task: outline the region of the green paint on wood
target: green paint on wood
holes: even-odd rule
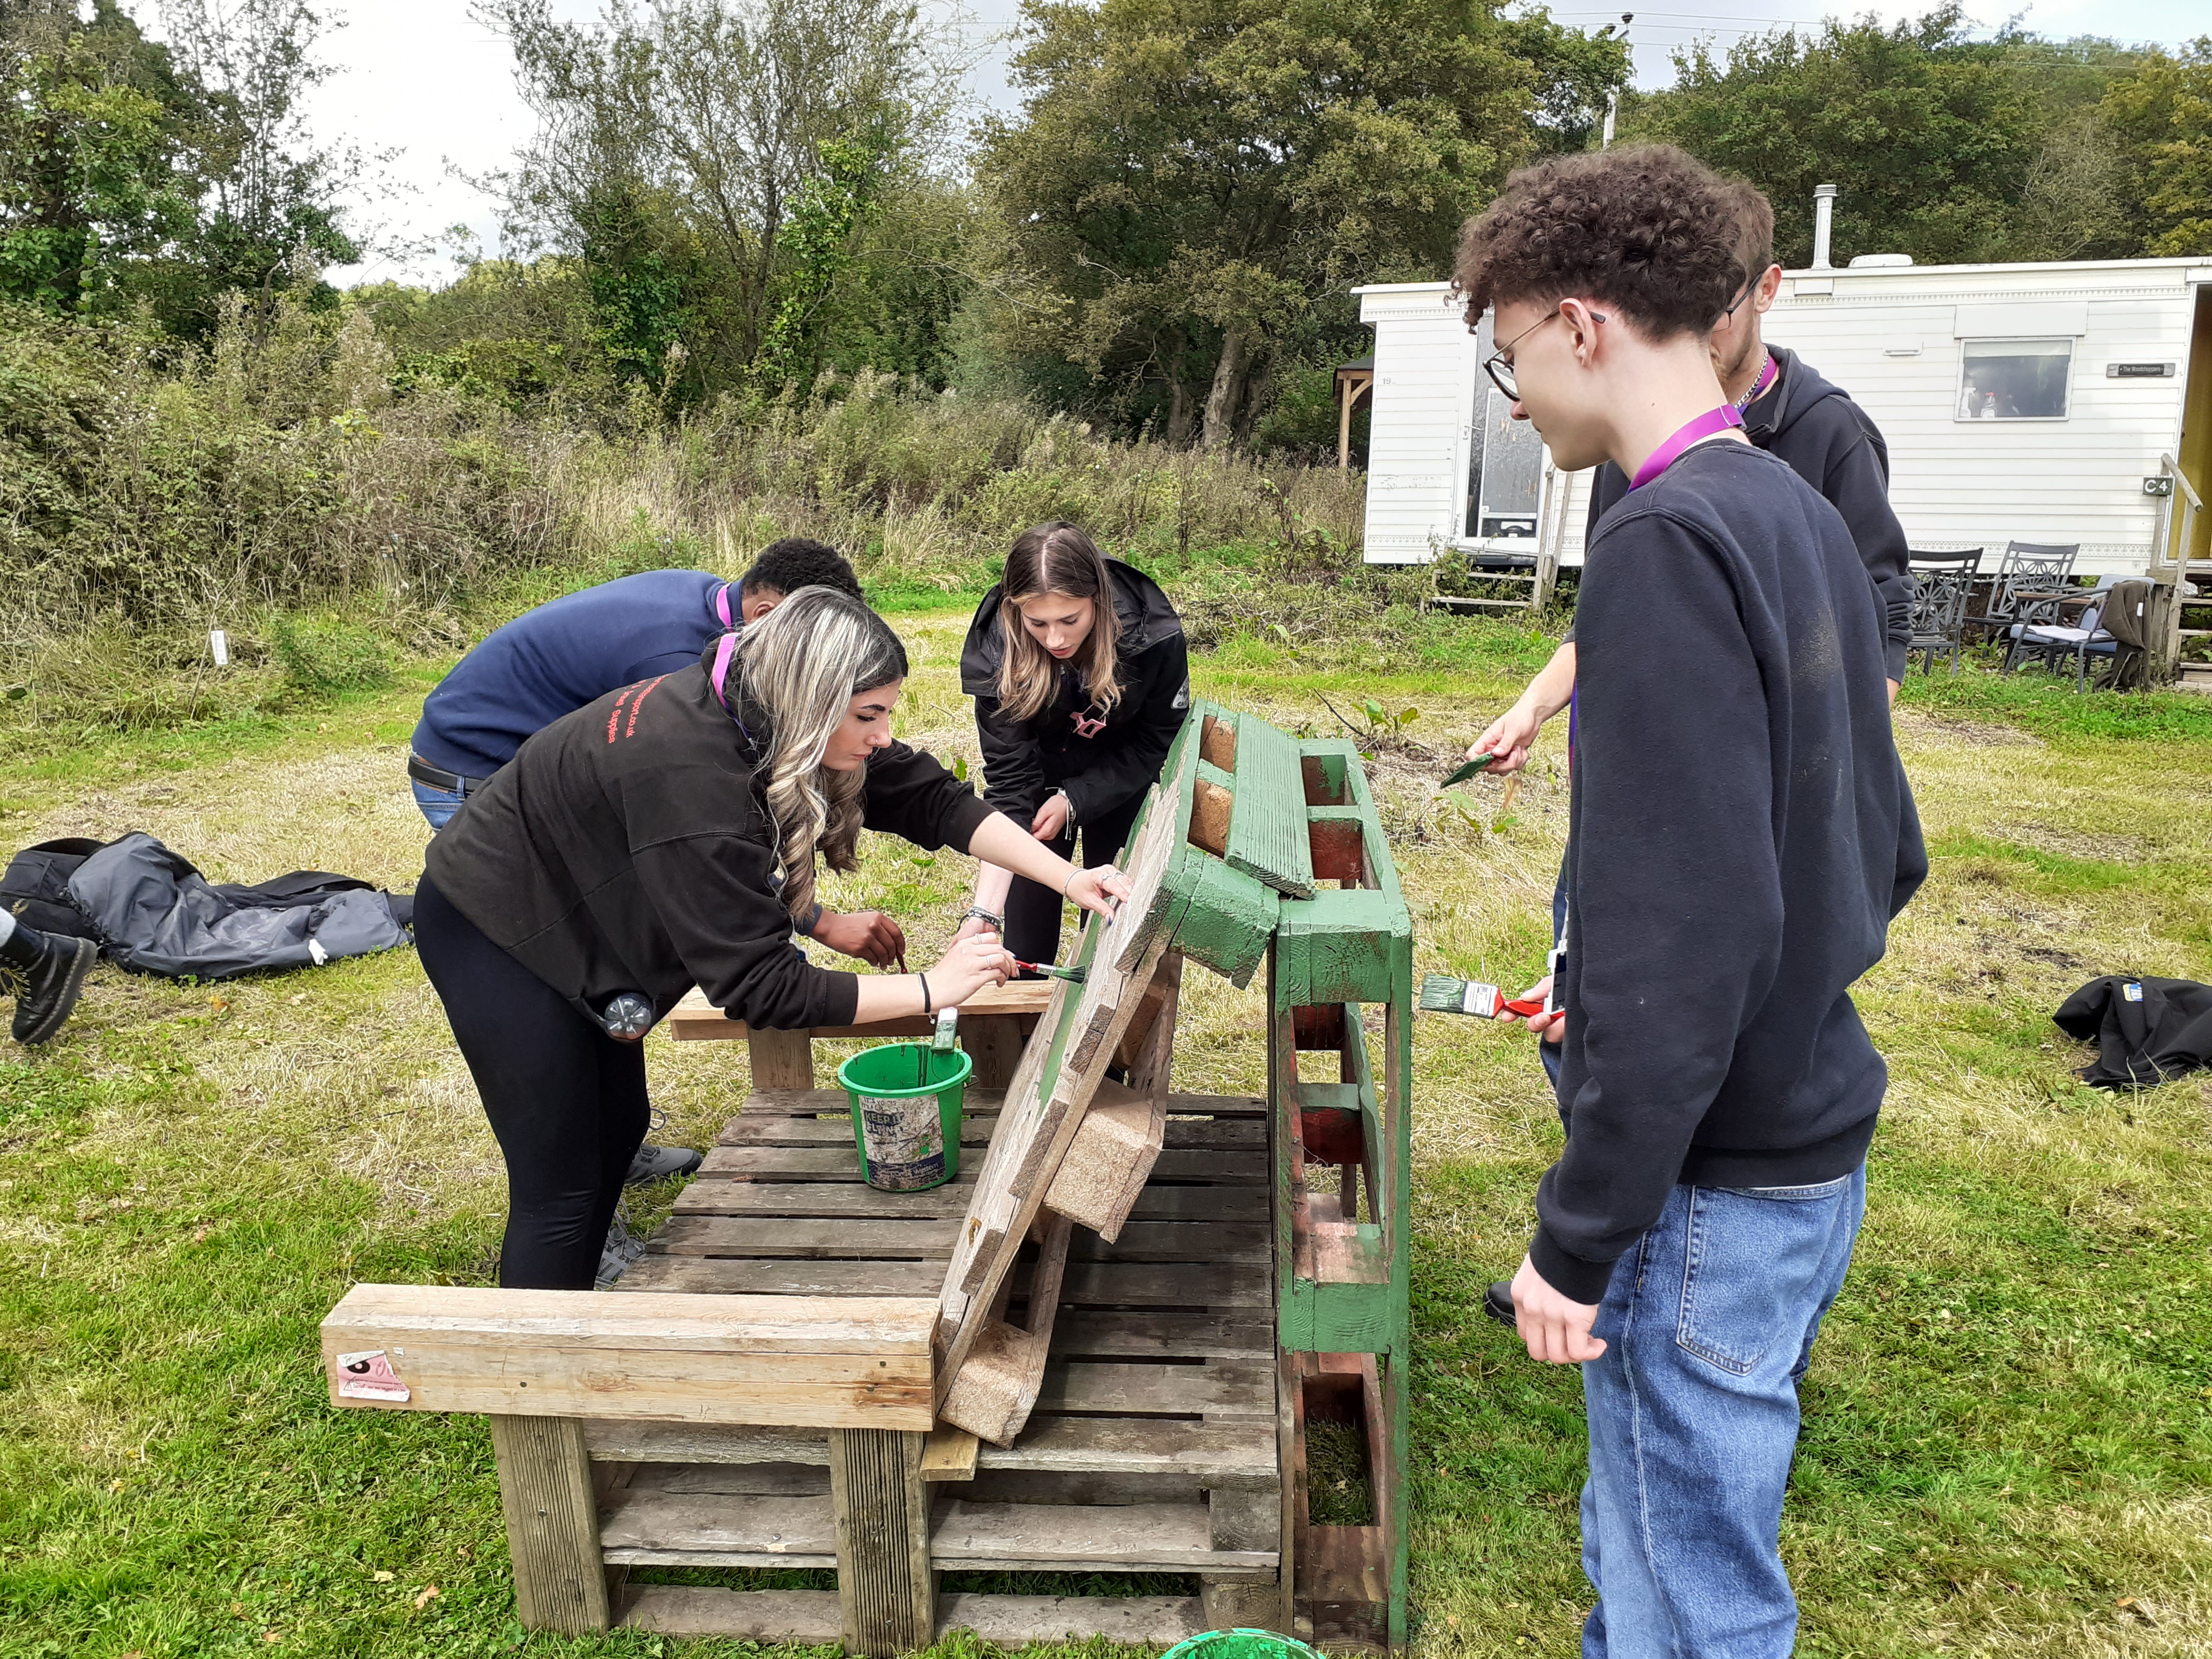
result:
[[[1255,719],[1244,718],[1238,722],[1234,808],[1226,853],[1228,865],[1294,898],[1309,899],[1316,893],[1303,781],[1297,744],[1279,732]]]

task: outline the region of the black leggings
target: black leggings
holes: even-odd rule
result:
[[[414,922],[418,954],[441,1000],[507,1162],[510,1211],[502,1249],[499,1283],[511,1289],[591,1289],[629,1166],[647,1131],[649,1115],[642,1044],[617,1042],[537,975],[494,944],[443,896],[426,874],[416,889]]]
[[[1013,878],[1006,901],[1005,944],[1010,953],[1023,960],[1051,963],[1057,957],[1065,900],[1048,888],[1018,876]],[[1141,792],[1129,801],[1048,843],[1049,849],[1063,858],[1072,857],[1078,833],[1081,836],[1084,864],[1089,867],[1109,862],[1119,857],[1148,792]]]

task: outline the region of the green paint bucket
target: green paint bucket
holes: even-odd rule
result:
[[[850,1100],[854,1134],[866,1182],[884,1191],[912,1191],[937,1187],[957,1176],[963,1091],[972,1068],[972,1059],[961,1050],[938,1051],[927,1042],[887,1044],[867,1049],[843,1062],[837,1075]]]
[[[1323,1659],[1316,1649],[1300,1641],[1264,1630],[1241,1627],[1206,1632],[1188,1638],[1170,1650],[1162,1659]]]

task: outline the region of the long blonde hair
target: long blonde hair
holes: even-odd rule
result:
[[[745,628],[735,649],[745,692],[769,719],[763,770],[768,807],[775,826],[781,901],[794,917],[805,915],[813,904],[817,851],[835,871],[849,872],[856,867],[855,848],[863,824],[866,769],[840,773],[821,766],[828,743],[846,717],[854,696],[907,678],[909,665],[902,644],[886,623],[857,599],[827,587],[810,586],[787,596],[774,611]]]
[[[1055,594],[1093,602],[1093,626],[1075,660],[1099,718],[1104,718],[1121,700],[1117,649],[1119,629],[1110,576],[1103,556],[1088,534],[1070,522],[1055,520],[1031,529],[1018,538],[1006,562],[1001,591],[1000,621],[1003,647],[997,694],[1002,711],[1016,722],[1031,720],[1051,704],[1056,693],[1060,665],[1027,631],[1018,608],[1020,601]]]

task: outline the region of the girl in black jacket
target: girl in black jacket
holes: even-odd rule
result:
[[[729,1015],[768,1030],[866,1024],[953,1006],[1012,970],[994,936],[964,938],[923,974],[853,975],[813,966],[793,945],[794,926],[813,917],[816,858],[850,871],[862,827],[1007,863],[1102,914],[1127,885],[1113,870],[1077,871],[988,806],[936,762],[890,738],[890,715],[908,669],[897,636],[856,598],[812,586],[707,650],[700,664],[615,691],[532,736],[431,842],[414,913],[417,945],[506,1158],[511,1193],[500,1282],[509,1288],[589,1288],[629,1162],[647,1127],[642,1031],[696,984]],[[642,1004],[624,1042],[605,1012],[627,993]]]
[[[1128,565],[1105,559],[1088,534],[1069,522],[1054,520],[1027,532],[1014,544],[1001,583],[987,594],[972,621],[962,656],[963,690],[974,697],[985,774],[985,799],[1061,857],[1072,855],[1079,830],[1085,860],[1108,864],[1116,859],[1189,708],[1186,645],[1180,619],[1160,586]],[[1057,956],[1062,902],[1055,890],[986,862],[960,937],[988,929],[1003,933],[1008,951],[1019,959],[1049,963]]]

